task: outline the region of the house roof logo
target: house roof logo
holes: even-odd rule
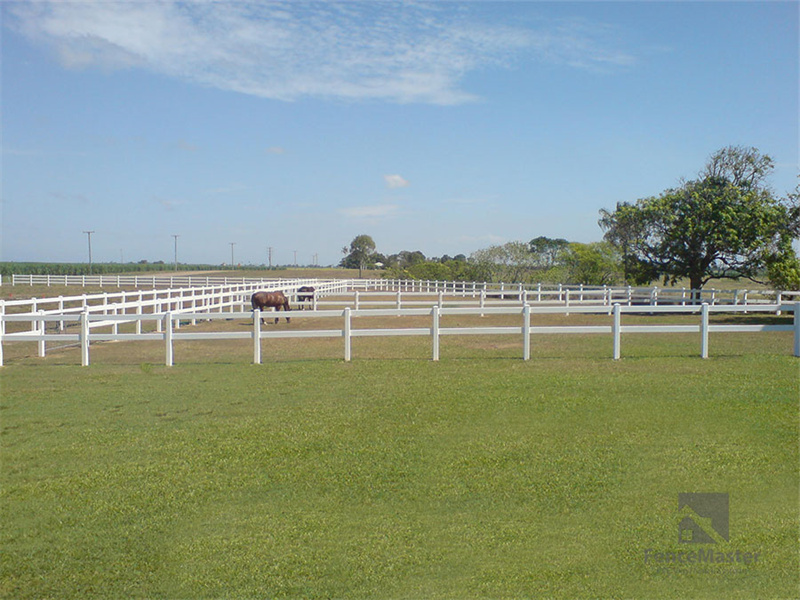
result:
[[[679,542],[697,544],[711,544],[729,541],[729,497],[727,493],[678,493],[678,514]]]

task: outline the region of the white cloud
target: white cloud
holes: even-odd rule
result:
[[[476,98],[460,86],[465,74],[491,66],[506,66],[522,56],[587,69],[630,64],[631,56],[616,49],[611,35],[598,26],[584,23],[550,23],[537,30],[516,25],[492,24],[472,12],[470,4],[399,2],[293,2],[279,1],[254,3],[213,1],[69,2],[43,0],[35,2],[7,4],[8,22],[36,42],[52,47],[65,67],[113,69],[140,68],[208,86],[262,97],[289,101],[305,97],[383,100],[404,103],[459,104]]]
[[[410,185],[408,181],[401,176],[396,174],[391,175],[384,175],[383,177],[388,187],[393,189],[400,188],[408,187]]]
[[[367,206],[356,207],[352,207],[340,209],[340,213],[348,217],[362,219],[380,219],[389,217],[395,214],[398,209],[398,205],[386,204]]]

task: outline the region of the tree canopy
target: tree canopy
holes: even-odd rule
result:
[[[363,234],[357,236],[351,241],[350,245],[343,248],[342,253],[346,255],[341,262],[341,266],[348,268],[359,268],[359,277],[363,277],[363,269],[374,265],[376,254],[376,245],[373,239],[368,235]]]
[[[614,211],[601,210],[600,225],[605,231],[605,240],[616,246],[621,254],[626,278],[636,283],[645,283],[661,277],[670,284],[687,277],[693,289],[699,289],[711,279],[720,278],[762,280],[765,273],[776,287],[795,287],[800,285],[800,270],[792,245],[798,226],[797,195],[777,200],[765,182],[773,167],[773,160],[756,149],[730,146],[712,155],[698,179],[685,182],[654,197],[641,199],[632,204],[625,202],[618,203]]]

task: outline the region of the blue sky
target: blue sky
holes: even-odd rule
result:
[[[326,2],[237,2],[204,0],[199,2],[2,2],[2,260],[87,261],[87,230],[91,230],[94,261],[172,260],[176,233],[180,262],[221,264],[230,261],[232,241],[236,263],[266,264],[269,246],[276,264],[309,263],[337,264],[343,247],[362,232],[372,236],[382,254],[418,249],[428,256],[467,254],[494,244],[546,235],[584,242],[599,241],[598,210],[659,193],[697,175],[711,153],[727,145],[756,146],[778,164],[770,182],[779,196],[795,188],[798,171],[798,2]]]

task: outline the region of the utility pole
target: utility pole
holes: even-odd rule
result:
[[[236,244],[235,242],[231,242],[230,244],[231,248],[231,264],[232,268],[235,268],[234,253],[234,247]]]
[[[268,261],[269,267],[271,270],[272,266],[272,259],[273,247],[269,246],[268,249]]]
[[[296,268],[297,264],[297,250],[294,250],[294,265]]]
[[[89,273],[91,276],[92,272],[92,254],[91,235],[96,232],[94,231],[84,231],[83,233],[87,234],[88,238],[89,261]]]
[[[178,240],[179,234],[171,234],[174,239],[174,266],[176,272],[178,269],[178,263],[177,252]]]

